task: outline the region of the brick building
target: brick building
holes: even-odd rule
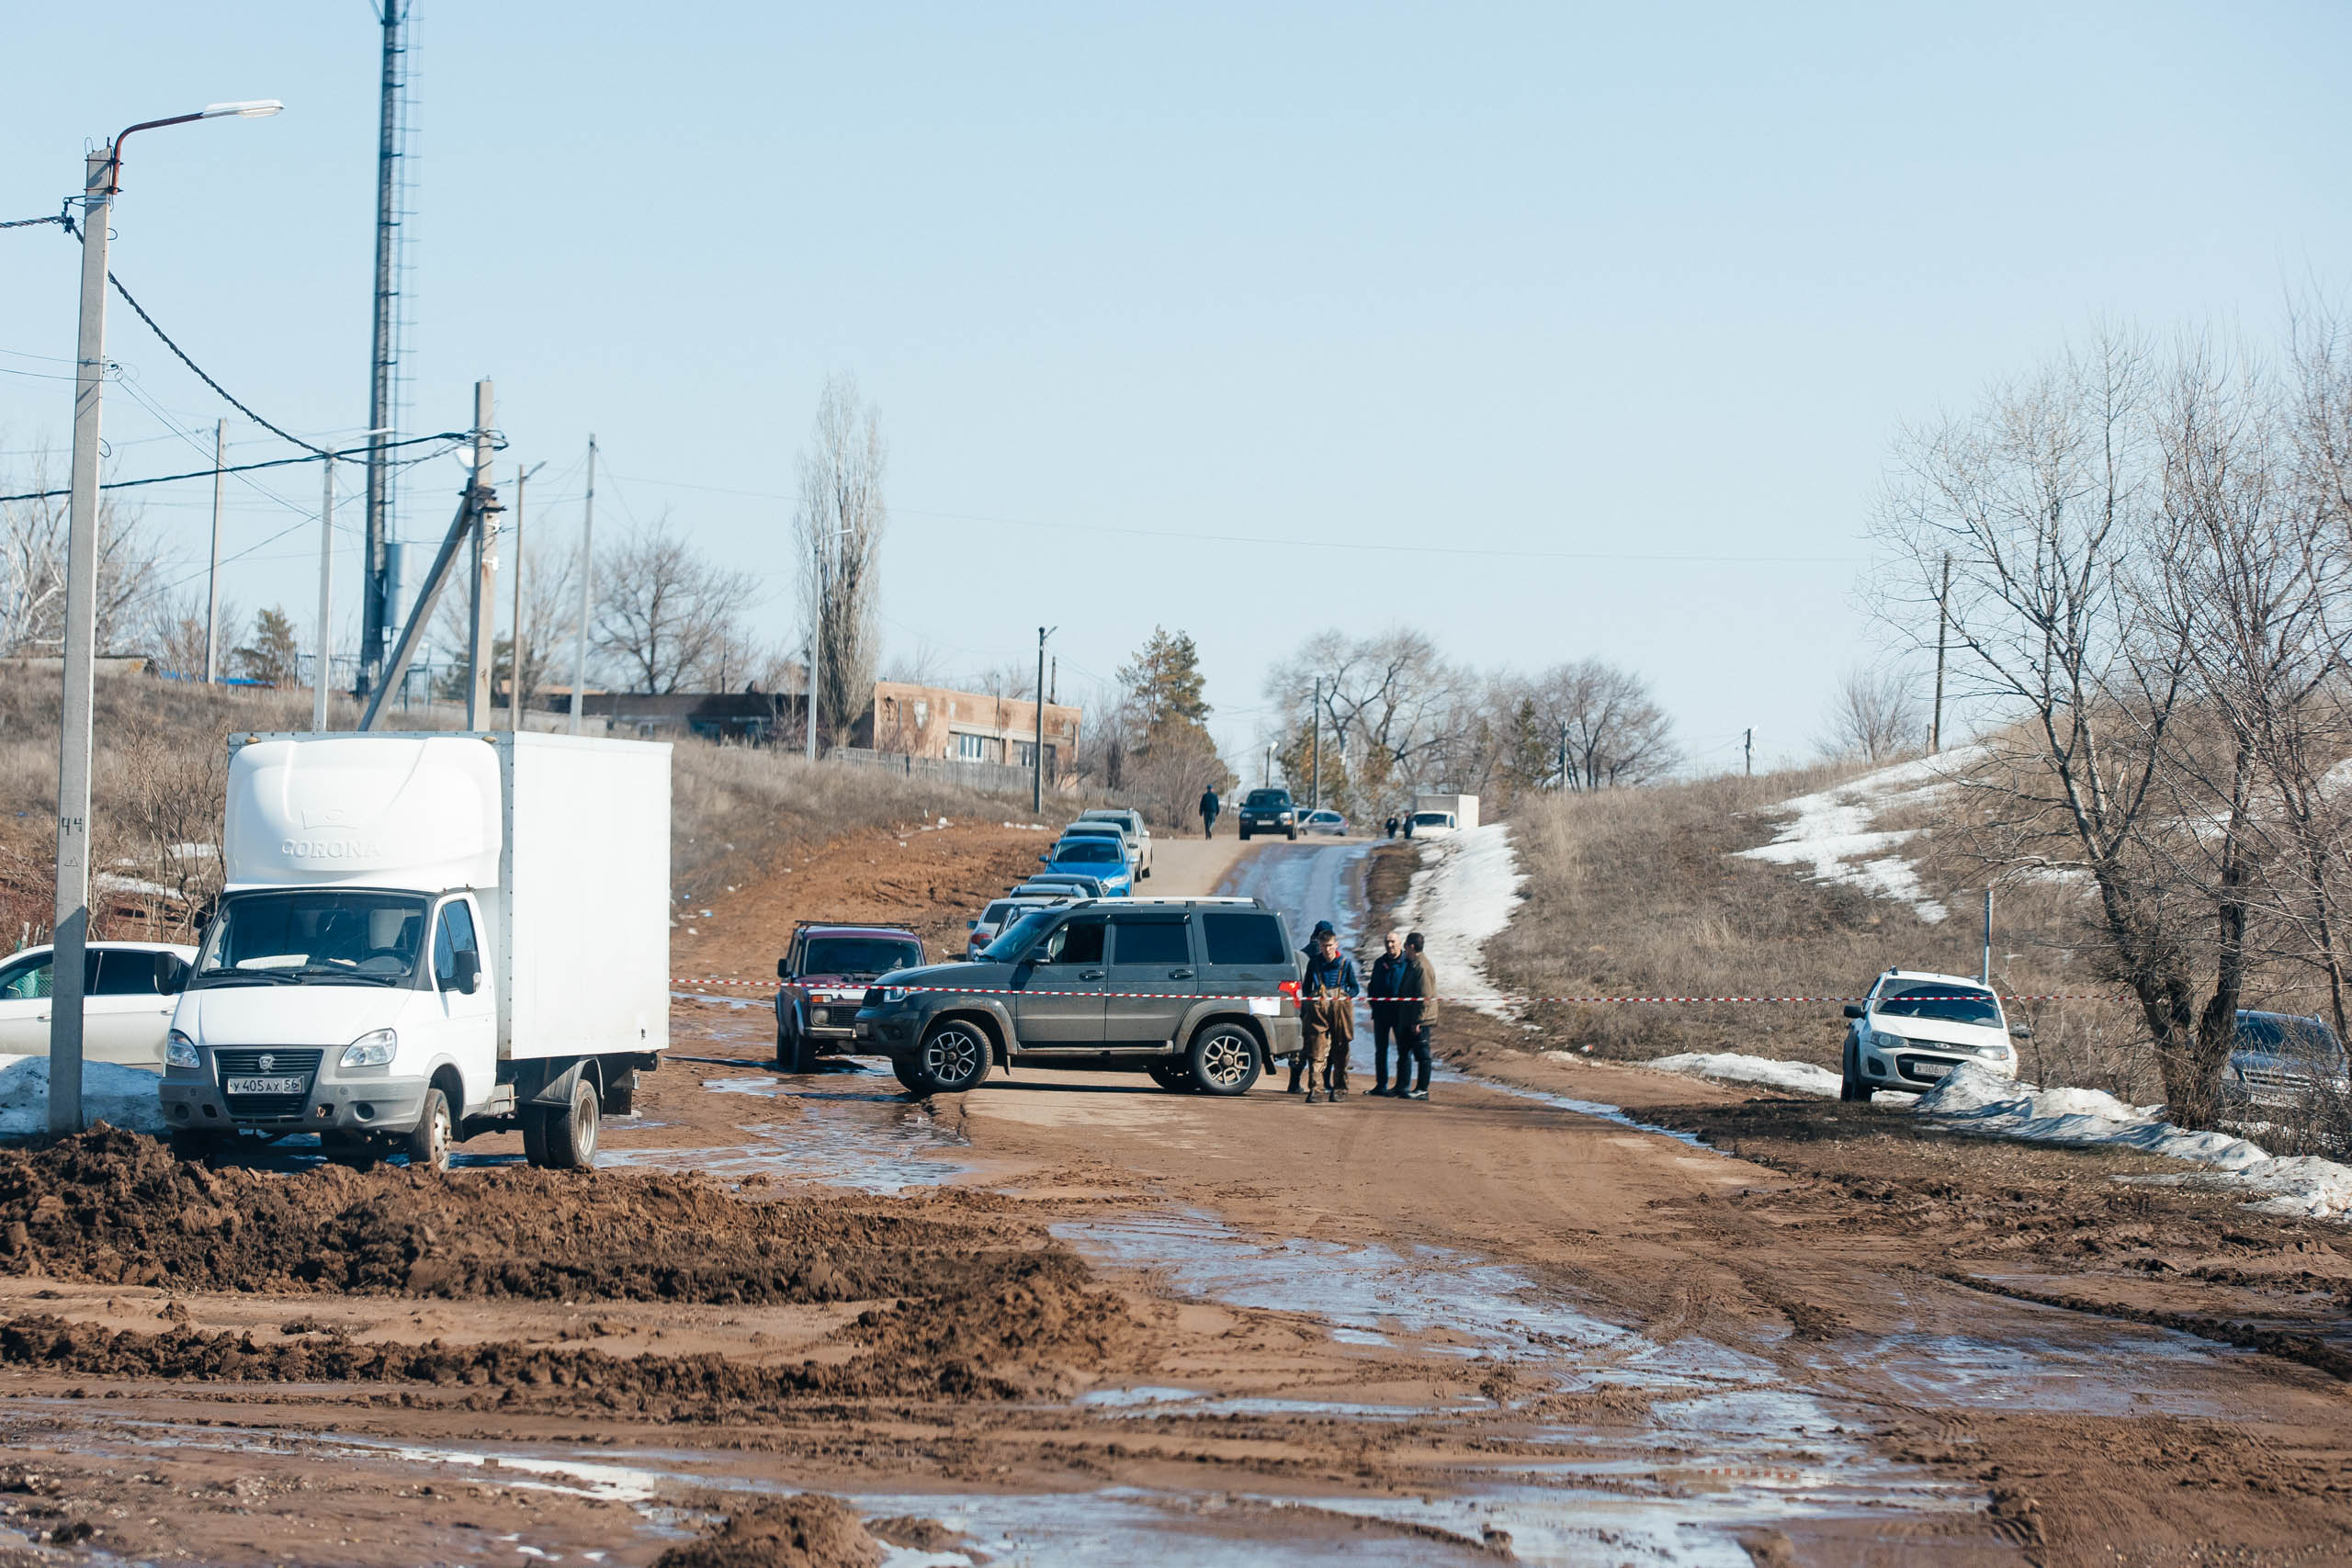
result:
[[[871,710],[860,719],[852,744],[870,748],[876,752],[1026,768],[1033,765],[1038,710],[1034,701],[894,682],[876,682]],[[1046,773],[1050,777],[1061,773],[1077,753],[1082,709],[1048,702],[1045,708]]]

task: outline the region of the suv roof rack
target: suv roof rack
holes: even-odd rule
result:
[[[1262,899],[1257,897],[1150,895],[1127,897],[1080,897],[1079,902],[1102,905],[1114,909],[1122,906],[1211,905],[1267,908]]]

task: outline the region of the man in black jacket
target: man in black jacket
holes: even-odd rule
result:
[[[1366,988],[1374,1040],[1375,1084],[1369,1093],[1374,1096],[1388,1097],[1388,1061],[1392,1039],[1396,1046],[1399,1093],[1406,1088],[1407,1040],[1398,1017],[1408,964],[1401,935],[1392,930],[1385,938],[1383,954],[1373,961]]]
[[[1406,971],[1400,990],[1398,1056],[1395,1098],[1427,1100],[1431,1064],[1431,1039],[1438,1010],[1438,984],[1431,964],[1426,956],[1422,934],[1416,931],[1406,939]],[[1408,1059],[1418,1066],[1418,1086],[1408,1089]]]
[[[1204,825],[1204,835],[1205,839],[1213,836],[1214,823],[1220,811],[1221,804],[1213,786],[1205,787],[1198,804],[1198,811]]]

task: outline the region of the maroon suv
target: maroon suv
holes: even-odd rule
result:
[[[781,984],[775,1003],[777,1024],[776,1064],[785,1072],[811,1072],[819,1055],[845,1053],[853,1037],[854,1021],[869,984],[893,970],[921,966],[927,961],[921,940],[909,930],[878,926],[800,922],[796,927],[787,954],[776,964]]]

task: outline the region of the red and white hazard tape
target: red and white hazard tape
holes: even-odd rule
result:
[[[1859,1004],[1870,999],[1863,996],[1647,996],[1447,995],[1420,998],[1376,998],[1360,996],[1356,1000],[1425,1000],[1467,1005],[1576,1004],[1783,1004],[1839,1005]],[[1167,991],[1134,992],[965,987],[892,987],[888,988],[912,994],[1033,997],[1098,997],[1120,998],[1165,998]],[[2067,1001],[2133,1001],[2129,993],[2012,994],[2000,998],[2007,1003]],[[711,977],[672,977],[673,986],[772,987],[777,983],[765,980],[738,980]],[[1284,983],[1283,995],[1296,996],[1295,983]],[[1224,993],[1237,999],[1264,993]]]

